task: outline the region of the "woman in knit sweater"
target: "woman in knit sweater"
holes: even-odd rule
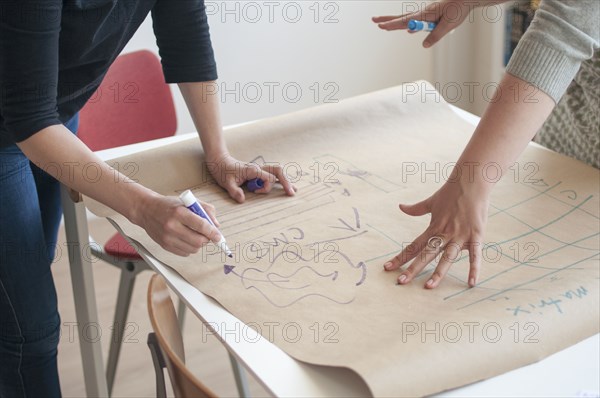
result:
[[[399,254],[384,264],[384,270],[396,270],[413,259],[411,264],[398,276],[398,284],[409,284],[439,253],[443,254],[434,272],[425,284],[426,289],[437,287],[460,252],[465,249],[469,251],[470,268],[468,282],[471,287],[476,285],[481,261],[481,249],[488,212],[490,193],[496,183],[485,180],[481,171],[492,162],[499,165],[504,173],[511,166],[539,130],[536,140],[549,148],[581,160],[595,167],[599,168],[599,102],[600,62],[598,56],[600,37],[600,0],[561,1],[553,0],[542,0],[531,25],[523,36],[510,60],[494,101],[490,103],[472,137],[459,159],[452,176],[441,188],[430,197],[413,205],[400,204],[401,211],[413,216],[431,214],[430,226]],[[463,22],[474,7],[500,3],[507,0],[472,1],[458,0],[444,0],[429,5],[420,11],[399,16],[376,17],[372,20],[385,30],[407,29],[408,21],[412,19],[438,22],[436,27],[426,38],[422,46],[428,48]],[[469,167],[475,172],[460,173]],[[524,93],[517,96],[511,93]]]

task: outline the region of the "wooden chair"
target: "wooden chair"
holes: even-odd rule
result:
[[[148,311],[154,333],[150,333],[148,337],[148,344],[152,356],[156,374],[157,397],[161,398],[166,397],[163,368],[167,367],[175,397],[195,398],[200,397],[215,397],[214,393],[197,379],[187,368],[185,364],[185,357],[183,340],[173,303],[170,297],[169,291],[163,278],[156,273],[150,280],[147,298]]]
[[[176,133],[177,122],[174,104],[170,89],[165,82],[158,57],[149,51],[143,50],[119,56],[111,66],[98,89],[80,112],[80,123],[77,135],[89,148],[95,151],[172,136]],[[121,234],[115,233],[103,246],[96,243],[90,236],[90,246],[92,255],[120,269],[121,273],[116,303],[106,374],[109,393],[112,391],[119,357],[136,277],[141,272],[151,268]],[[185,310],[184,302],[179,302],[179,326],[183,325]]]

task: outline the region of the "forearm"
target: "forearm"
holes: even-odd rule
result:
[[[23,153],[36,165],[67,186],[106,205],[125,216],[135,224],[138,220],[138,206],[147,198],[154,195],[152,191],[133,181],[109,166],[96,155],[62,125],[54,125],[44,129],[18,144]]]
[[[196,128],[203,146],[208,161],[212,160],[217,161],[228,155],[226,144],[222,132],[222,125],[220,117],[220,112],[218,100],[218,96],[213,94],[215,82],[203,82],[181,83],[178,84]]]
[[[503,176],[524,150],[551,112],[555,105],[553,99],[543,92],[524,81],[506,73],[499,86],[495,97],[486,110],[470,141],[457,162],[461,174],[460,181],[472,183],[474,188],[488,193],[498,180],[494,176],[486,176],[486,170],[499,169]]]

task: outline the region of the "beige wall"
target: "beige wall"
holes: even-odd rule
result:
[[[506,6],[498,5],[487,8],[475,9],[459,29],[449,35],[434,48],[434,81],[438,83],[440,89],[446,100],[461,108],[481,116],[489,102],[493,97],[494,89],[499,82],[504,71],[503,61],[504,47],[504,36],[506,13]]]
[[[381,32],[369,19],[374,15],[397,14],[415,2],[389,1],[245,1],[228,1],[206,1],[213,43],[216,53],[220,79],[220,89],[231,90],[221,99],[224,124],[232,124],[267,117],[323,103],[327,100],[337,100],[413,80],[433,78],[433,52],[421,48],[420,41],[405,32]],[[147,48],[157,51],[150,20],[146,20],[125,51]],[[176,88],[174,86],[179,122],[179,133],[193,131],[194,127]],[[298,88],[302,89],[302,94],[297,96]]]
[[[505,9],[498,6],[487,10],[477,9],[462,27],[429,50],[420,47],[426,33],[382,32],[370,21],[370,16],[403,13],[425,5],[425,1],[312,1],[247,1],[206,1],[213,43],[217,59],[220,79],[217,88],[220,92],[224,124],[232,124],[263,118],[349,97],[382,88],[421,79],[435,82],[449,102],[480,116],[503,72],[502,62]],[[157,50],[149,17],[124,51],[131,51],[142,48]],[[173,86],[179,122],[178,133],[194,131],[194,127],[177,89]]]

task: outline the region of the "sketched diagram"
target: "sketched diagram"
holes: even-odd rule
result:
[[[251,267],[245,268],[242,272],[232,265],[224,264],[224,273],[231,276],[239,277],[244,288],[250,290],[255,290],[274,306],[282,308],[290,306],[309,297],[320,298],[339,304],[348,304],[355,300],[356,289],[365,282],[367,269],[364,262],[353,263],[349,257],[342,253],[329,250],[319,250],[304,258],[297,250],[282,249],[272,260],[266,269]]]
[[[353,208],[353,220],[349,222],[341,218],[337,220],[340,224],[328,227],[344,234],[326,241],[304,242],[305,234],[301,228],[295,227],[288,230],[294,232],[295,239],[302,241],[302,245],[289,240],[284,234],[279,235],[285,240],[277,239],[261,243],[267,244],[271,254],[260,258],[261,265],[257,264],[244,267],[225,264],[223,270],[227,277],[239,278],[244,288],[258,293],[274,306],[282,308],[288,307],[306,299],[317,299],[339,304],[348,304],[354,301],[358,289],[365,283],[367,276],[367,267],[365,261],[355,261],[343,251],[338,242],[351,242],[369,231],[361,229],[358,210]]]

